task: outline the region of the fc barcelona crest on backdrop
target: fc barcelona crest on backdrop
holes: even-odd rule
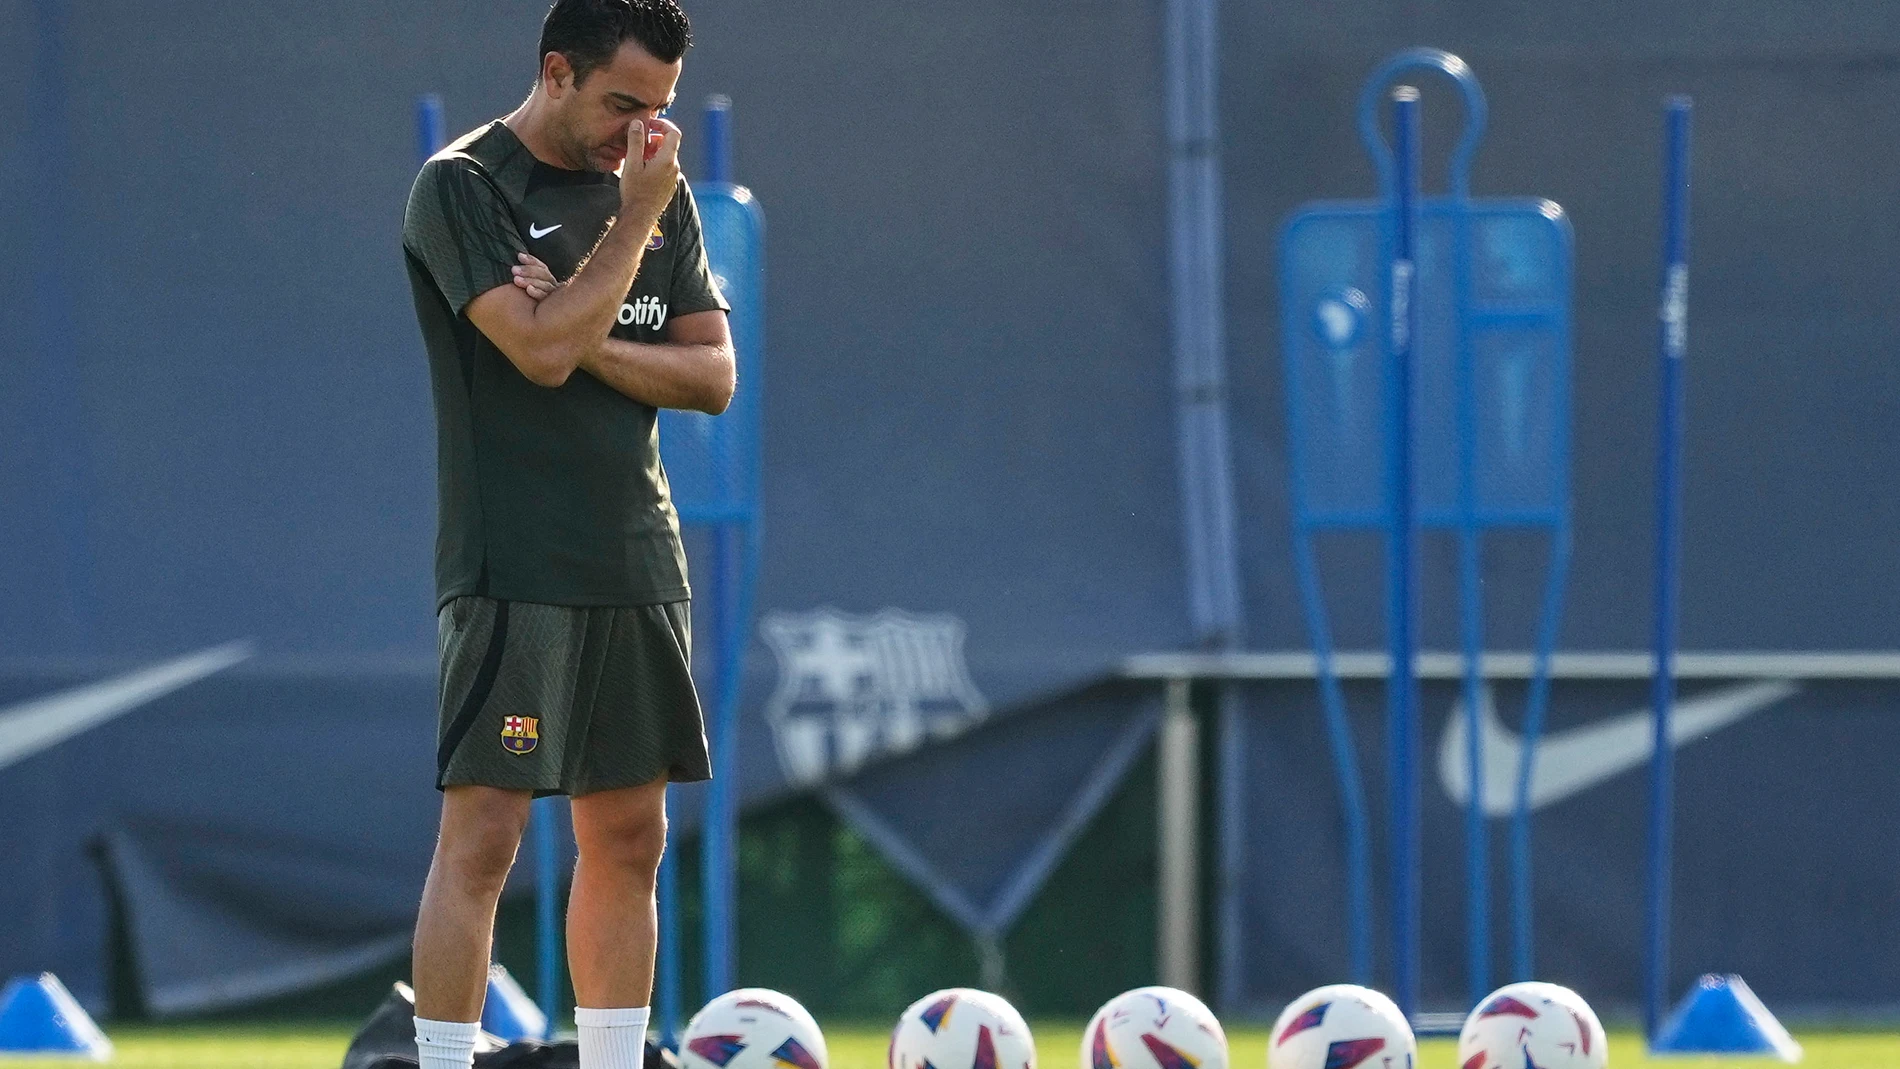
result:
[[[908,753],[930,740],[951,738],[988,717],[989,706],[972,681],[964,654],[965,623],[948,614],[913,614],[891,608],[867,617],[823,608],[805,613],[772,613],[762,623],[763,635],[779,659],[779,683],[763,712],[774,733],[784,778],[793,785],[808,785],[855,769],[873,758]]]
[[[509,751],[516,754],[526,754],[534,750],[538,743],[538,719],[530,717],[510,716],[504,719],[501,735],[502,746]]]

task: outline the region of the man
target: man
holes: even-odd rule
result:
[[[438,428],[439,522],[436,561],[441,668],[437,786],[444,792],[440,835],[423,895],[414,946],[417,1039],[422,1069],[468,1068],[485,990],[495,908],[536,794],[569,794],[578,851],[567,920],[582,1069],[635,1069],[642,1061],[656,942],[654,884],[665,835],[664,786],[711,776],[703,725],[688,666],[690,634],[684,552],[657,449],[657,408],[723,412],[734,390],[734,361],[723,301],[707,267],[695,204],[678,168],[679,130],[659,117],[672,100],[691,29],[675,0],[557,0],[542,26],[537,82],[519,109],[460,138],[426,163],[409,197],[402,237],[412,290],[429,357]]]

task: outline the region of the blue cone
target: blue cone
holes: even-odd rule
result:
[[[1664,1023],[1649,1047],[1652,1054],[1750,1054],[1777,1058],[1790,1064],[1801,1061],[1802,1048],[1738,975],[1721,976],[1710,974],[1702,976]]]
[[[493,965],[490,970],[487,991],[481,1019],[482,1030],[511,1043],[524,1039],[546,1040],[549,1035],[547,1018],[503,966]]]
[[[0,1051],[10,1055],[28,1053],[79,1057],[101,1062],[109,1060],[113,1052],[113,1045],[52,972],[14,977],[0,993]]]

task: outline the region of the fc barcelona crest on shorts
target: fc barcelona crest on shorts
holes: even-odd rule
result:
[[[501,735],[502,746],[509,751],[516,754],[527,754],[534,750],[538,743],[538,719],[530,717],[510,716],[504,719]]]

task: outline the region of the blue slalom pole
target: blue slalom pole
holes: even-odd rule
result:
[[[536,893],[537,1001],[547,1022],[543,1039],[551,1038],[554,1027],[557,996],[559,988],[559,935],[557,921],[558,887],[555,798],[549,797],[534,801],[531,814],[535,856]]]
[[[652,1022],[664,1045],[674,1048],[681,1023],[681,963],[678,861],[676,857],[677,839],[669,823],[662,860],[657,877],[656,897],[657,903],[658,939]],[[674,790],[668,787],[669,805]]]
[[[702,882],[704,903],[704,997],[708,1001],[731,989],[734,957],[736,800],[734,796],[737,694],[744,642],[748,631],[745,606],[747,531],[742,524],[720,524],[713,536],[716,605],[717,609],[711,739],[716,766],[714,780],[708,789],[702,836]]]
[[[704,115],[705,161],[705,179],[711,182],[728,183],[732,181],[731,98],[716,94],[707,99]]]
[[[1485,809],[1487,790],[1480,712],[1485,695],[1483,671],[1484,605],[1482,578],[1482,527],[1478,514],[1478,464],[1479,440],[1472,332],[1468,322],[1474,308],[1467,170],[1454,168],[1446,197],[1457,207],[1452,219],[1452,262],[1456,331],[1455,362],[1456,396],[1459,623],[1463,660],[1461,688],[1467,732],[1465,752],[1469,790],[1465,809],[1468,1005],[1474,1008],[1491,989],[1491,886],[1488,831]]]
[[[1654,599],[1654,673],[1651,681],[1654,724],[1648,849],[1646,1036],[1654,1040],[1667,998],[1673,807],[1673,748],[1670,741],[1672,710],[1675,695],[1674,656],[1678,627],[1680,536],[1680,493],[1683,411],[1683,368],[1687,336],[1691,99],[1677,95],[1665,103],[1666,152],[1663,197],[1663,264],[1659,303],[1659,337],[1661,392],[1656,496],[1657,529]]]
[[[443,101],[439,94],[427,93],[418,97],[416,108],[416,135],[419,160],[425,162],[446,144],[446,132]]]
[[[1419,993],[1421,898],[1417,686],[1415,668],[1417,606],[1414,481],[1413,348],[1417,330],[1416,249],[1420,171],[1420,100],[1417,88],[1399,85],[1390,93],[1395,109],[1394,217],[1391,274],[1391,315],[1392,351],[1389,486],[1392,528],[1388,544],[1388,638],[1391,660],[1388,688],[1388,735],[1392,835],[1394,968],[1396,1002],[1409,1019],[1417,1010]]]
[[[745,616],[745,530],[730,521],[722,521],[713,530],[713,628],[715,657],[709,738],[716,766],[714,780],[708,786],[703,814],[701,870],[703,909],[704,998],[709,1001],[732,988],[735,919],[736,753],[737,692],[743,643],[749,628]],[[709,96],[705,110],[705,177],[710,183],[732,182],[731,99],[721,95]]]

